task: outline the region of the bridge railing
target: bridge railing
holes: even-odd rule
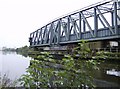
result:
[[[30,34],[30,40],[29,38],[30,44],[30,45],[34,47],[35,46],[50,46],[66,44],[76,42],[78,42],[83,39],[92,40],[98,40],[109,39],[113,39],[120,38],[120,27],[118,23],[120,22],[120,18],[119,14],[120,12],[120,8],[117,1],[113,0],[108,0],[110,1],[106,1],[95,4],[79,10],[69,14],[56,19],[54,21],[50,22],[46,25],[35,31]]]

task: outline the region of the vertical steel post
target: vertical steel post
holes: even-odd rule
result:
[[[85,32],[86,31],[85,22],[83,19],[83,32]]]
[[[47,24],[45,27],[45,45],[47,42],[47,34],[48,36],[47,31]]]
[[[113,28],[114,26],[114,19],[113,10],[111,13],[111,22]]]
[[[79,12],[79,36],[80,40],[82,37],[81,34],[82,36],[81,31],[81,22],[82,18],[81,20],[81,14]]]
[[[67,19],[68,20],[67,23],[67,38],[68,42],[70,40],[69,36],[70,38],[70,18],[69,20],[70,16],[68,16]]]
[[[97,37],[98,24],[97,14],[96,9],[95,7],[94,10],[94,36]]]
[[[30,33],[30,39],[29,37],[30,47],[32,44],[33,36],[32,38],[33,33]]]
[[[40,29],[38,29],[38,34],[37,43],[39,46],[39,42],[40,34]]]
[[[61,28],[61,23],[60,22],[61,18],[58,23],[58,39],[57,37],[58,41],[57,39],[57,44],[59,44],[60,40]]]
[[[40,27],[40,40],[39,44],[42,44],[42,29]]]
[[[38,33],[38,29],[36,32],[35,30],[35,34],[34,32],[35,36],[34,41],[34,45],[36,45],[37,41],[36,41]]]
[[[120,0],[118,0],[118,8],[117,12],[119,19],[117,20],[117,24],[120,25]]]
[[[34,38],[35,32],[31,33],[33,34],[32,42],[33,44],[31,45],[34,45]]]
[[[114,21],[115,30],[115,34],[118,34],[118,30],[117,19],[117,3],[118,2],[114,1],[114,19],[115,23]]]
[[[54,32],[53,26],[53,22],[51,23],[50,32],[50,41],[49,45],[51,45],[53,40]]]

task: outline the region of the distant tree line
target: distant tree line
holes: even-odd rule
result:
[[[25,46],[17,48],[12,48],[2,47],[2,51],[7,52],[17,52],[17,54],[20,54],[26,57],[27,57],[29,52],[32,51],[32,48],[28,47],[30,46],[25,45]]]
[[[16,48],[12,48],[2,47],[2,51],[16,51]]]
[[[23,52],[28,52],[30,48],[26,45],[27,46],[19,47],[21,48],[16,48],[17,53],[18,52],[25,53]]]
[[[29,46],[25,45],[27,46],[19,47],[21,48],[16,48],[16,52],[19,54],[23,55],[23,56],[27,57],[29,52],[32,50]]]

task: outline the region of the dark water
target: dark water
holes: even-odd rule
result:
[[[14,80],[20,78],[21,75],[24,74],[25,74],[26,69],[30,64],[30,62],[31,58],[29,57],[25,57],[21,55],[19,55],[15,53],[8,53],[0,52],[0,71],[2,74],[2,75],[6,73],[7,73],[9,78],[12,80]],[[100,86],[107,87],[117,87],[119,86],[120,88],[120,60],[119,62],[111,61],[106,61],[104,62],[100,62],[100,65],[98,66],[99,68],[99,70],[93,71],[94,75],[94,81],[96,85],[102,87]]]
[[[111,61],[104,61],[103,63],[102,61],[98,67],[99,67],[99,70],[93,71],[94,73],[95,83],[96,81],[97,86],[114,87],[118,87],[119,86],[120,88],[120,60],[119,62]]]

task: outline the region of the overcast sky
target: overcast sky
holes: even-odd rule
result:
[[[63,15],[69,13],[87,6],[98,2],[102,0],[0,0],[0,47],[6,46],[7,47],[21,47],[25,45],[29,45],[28,38],[29,38],[29,34],[34,31],[38,29],[44,25],[58,17]]]

